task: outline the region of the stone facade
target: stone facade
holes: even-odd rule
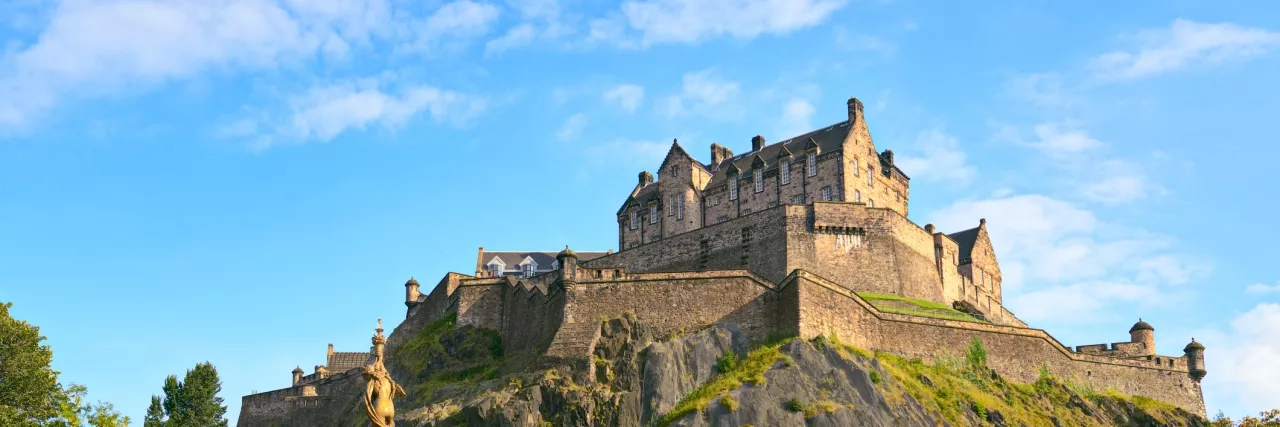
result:
[[[659,169],[659,179],[645,171],[618,213],[620,252],[579,254],[566,248],[551,259],[550,253],[478,253],[475,274],[448,273],[425,295],[416,280],[405,282],[407,317],[387,339],[389,354],[433,320],[456,313],[458,325],[498,330],[506,353],[547,364],[589,367],[601,320],[629,313],[662,334],[690,331],[716,324],[736,324],[754,342],[778,335],[836,335],[841,340],[863,348],[929,359],[944,352],[959,356],[974,338],[987,346],[989,364],[1003,376],[1025,382],[1035,381],[1041,367],[1080,384],[1153,398],[1205,415],[1200,381],[1204,376],[1204,347],[1193,340],[1178,357],[1157,354],[1152,326],[1140,321],[1132,327],[1129,342],[1066,347],[1043,330],[1030,328],[1002,305],[1001,273],[984,219],[969,229],[945,234],[930,224],[921,227],[907,218],[909,179],[894,165],[892,151],[876,152],[858,100],[849,100],[849,120],[769,146],[757,135],[750,152],[735,157],[728,148],[713,143],[710,164],[701,164],[675,142]],[[337,404],[353,381],[344,372],[306,375],[295,369],[293,387],[245,397],[240,426],[304,425],[320,412],[309,405]],[[962,321],[886,312],[869,303],[859,293],[887,294],[960,307],[984,320]],[[531,274],[492,274],[487,265],[498,254],[512,254],[509,262],[539,256],[538,265],[555,265],[555,270],[535,269]],[[589,378],[594,369],[578,369]]]

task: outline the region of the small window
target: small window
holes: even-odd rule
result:
[[[493,277],[499,277],[503,275],[504,271],[503,266],[500,264],[495,263],[490,265],[490,271]]]
[[[832,194],[831,187],[827,186],[828,187],[824,187],[821,189],[822,195],[822,200],[826,201],[830,201],[832,198]]]
[[[872,207],[873,208],[875,207],[874,200],[870,199],[868,199],[868,207]]]
[[[868,167],[867,185],[870,186],[874,186],[873,181],[874,169],[870,167]]]
[[[657,223],[659,215],[659,209],[656,204],[651,206],[649,218],[651,224]]]
[[[677,219],[683,219],[684,215],[684,203],[685,199],[682,197],[677,199]]]
[[[854,174],[855,176],[859,176],[860,171],[859,170],[859,164],[858,160],[855,156],[853,159],[853,166]]]
[[[669,216],[673,216],[674,214],[674,204],[672,199],[668,197],[667,210],[667,215]]]
[[[717,197],[715,201],[715,205],[717,205],[721,204],[722,199],[721,197]]]
[[[729,198],[731,200],[737,200],[738,196],[738,181],[735,175],[734,177],[730,177],[729,190],[730,191]]]
[[[781,162],[779,169],[781,184],[789,184],[790,180],[789,174],[790,164],[790,160],[785,160]]]
[[[816,176],[817,172],[816,165],[817,167],[816,158],[816,153],[808,153],[808,176]]]
[[[804,196],[802,195],[797,195],[792,197],[792,203],[797,205],[804,204]]]
[[[854,202],[856,202],[860,203],[861,201],[861,194],[859,190],[855,190],[855,197]]]
[[[638,211],[632,211],[630,215],[630,228],[633,230],[639,228],[639,222]]]
[[[530,264],[526,264],[524,267],[524,276],[527,277],[531,277],[535,275],[536,269],[536,265],[531,263]]]
[[[755,169],[753,174],[754,176],[754,184],[755,192],[762,192],[764,188],[763,173],[763,169]]]

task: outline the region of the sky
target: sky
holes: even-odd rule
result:
[[[978,3],[821,0],[629,0],[619,3],[577,0],[11,0],[0,3],[0,301],[13,301],[12,315],[41,327],[63,382],[86,385],[90,399],[108,401],[138,422],[166,377],[210,360],[219,371],[233,424],[243,395],[287,387],[295,365],[311,373],[332,342],[339,351],[365,351],[378,318],[393,326],[404,320],[404,282],[413,275],[429,289],[448,271],[472,273],[478,245],[491,250],[617,250],[615,213],[642,171],[656,168],[674,140],[704,162],[714,141],[744,153],[756,133],[773,142],[844,120],[847,98],[862,99],[876,147],[892,150],[911,182],[910,219],[954,233],[986,220],[1003,271],[1005,304],[1020,318],[1071,345],[1126,341],[1128,328],[1140,317],[1155,327],[1158,353],[1177,356],[1192,337],[1207,346],[1204,391],[1209,412],[1237,417],[1280,406],[1280,282],[1270,222],[1280,199],[1273,173],[1280,146],[1275,125],[1280,98],[1280,2],[1108,1],[994,1]]]

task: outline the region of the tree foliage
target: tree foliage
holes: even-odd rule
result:
[[[0,425],[17,427],[38,426],[81,427],[87,425],[95,427],[127,427],[130,420],[116,412],[110,403],[100,402],[93,404],[85,402],[86,388],[75,384],[65,387],[58,382],[59,373],[51,368],[53,350],[45,343],[46,337],[40,335],[39,328],[26,322],[14,319],[9,313],[12,303],[0,303]]]
[[[1259,413],[1259,417],[1246,416],[1238,422],[1234,422],[1220,411],[1210,424],[1213,427],[1280,427],[1280,409],[1273,409],[1268,411],[1263,411]]]
[[[227,410],[222,398],[216,395],[221,391],[221,383],[215,368],[210,362],[198,363],[193,369],[188,370],[183,380],[179,381],[175,375],[171,375],[166,378],[162,389],[164,396],[153,396],[144,421],[144,427],[225,427],[229,422],[224,418]]]

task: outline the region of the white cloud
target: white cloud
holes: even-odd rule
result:
[[[1278,282],[1274,285],[1268,285],[1261,283],[1257,283],[1251,284],[1246,287],[1245,291],[1249,293],[1265,293],[1280,292],[1280,282]]]
[[[668,117],[684,116],[699,113],[718,115],[714,113],[725,113],[723,109],[712,110],[712,108],[720,106],[737,96],[740,91],[738,83],[726,80],[713,68],[700,71],[687,73],[682,78],[682,90],[680,94],[668,97],[663,108]]]
[[[756,37],[763,34],[783,34],[817,25],[845,4],[845,0],[719,0],[697,1],[669,0],[635,0],[625,2],[622,6],[622,12],[629,25],[641,33],[641,43],[645,45],[668,42],[681,43],[691,43],[710,37],[727,36],[744,39]]]
[[[1068,128],[1062,125],[1053,123],[1042,123],[1034,126],[1035,140],[1024,144],[1049,154],[1058,156],[1074,154],[1102,146],[1101,142],[1089,136],[1085,131],[1080,129]]]
[[[518,47],[524,46],[530,44],[538,35],[537,30],[532,24],[521,24],[508,30],[506,34],[499,38],[490,41],[486,43],[486,54],[493,54],[500,53]]]
[[[632,84],[621,84],[605,91],[602,95],[602,99],[609,103],[615,104],[624,111],[630,113],[636,111],[643,99],[644,95],[644,88],[640,86]]]
[[[1098,163],[1092,166],[1089,175],[1094,178],[1088,180],[1080,189],[1081,196],[1089,200],[1109,204],[1117,204],[1131,202],[1148,196],[1153,192],[1164,192],[1159,186],[1149,182],[1138,166],[1129,162],[1118,160],[1111,160]]]
[[[1280,33],[1263,29],[1244,27],[1229,23],[1203,23],[1179,19],[1174,21],[1169,28],[1143,31],[1130,37],[1136,45],[1135,50],[1110,52],[1093,59],[1091,66],[1097,78],[1108,80],[1132,79],[1156,75],[1180,69],[1196,63],[1210,65],[1259,55],[1280,44]]]
[[[218,128],[219,136],[251,138],[255,149],[265,149],[275,145],[304,143],[313,140],[328,141],[349,130],[360,130],[376,125],[392,131],[410,119],[426,113],[434,121],[461,124],[483,111],[487,105],[485,99],[427,85],[398,83],[394,78],[382,77],[341,82],[314,87],[305,93],[288,99],[289,111],[284,118],[273,119],[265,115],[235,120]]]
[[[1199,337],[1198,341],[1204,343],[1207,376],[1203,381],[1205,390],[1214,390],[1206,394],[1207,399],[1220,400],[1207,402],[1212,406],[1231,405],[1245,414],[1253,415],[1261,411],[1280,407],[1280,366],[1274,362],[1280,359],[1280,303],[1260,303],[1247,312],[1234,318],[1227,333],[1216,331]]]
[[[585,114],[580,113],[570,116],[556,133],[557,138],[563,140],[569,140],[577,138],[585,127],[587,122]]]
[[[1188,283],[1206,275],[1211,267],[1191,261],[1191,257],[1175,252],[1175,242],[1168,237],[1101,222],[1089,211],[1065,201],[1039,195],[1013,195],[997,198],[959,202],[933,213],[930,218],[942,231],[955,232],[975,226],[979,217],[984,217],[1004,275],[1003,283],[1007,305],[1024,320],[1067,323],[1078,323],[1118,314],[1122,309],[1145,305],[1166,305],[1186,297],[1187,289],[1169,287]]]
[[[782,115],[779,121],[781,126],[781,130],[779,134],[788,137],[799,135],[812,130],[811,120],[815,110],[814,106],[805,100],[797,99],[791,99],[782,106]]]
[[[953,183],[963,185],[969,183],[975,174],[975,168],[966,163],[966,155],[960,148],[956,138],[937,129],[919,133],[912,150],[921,154],[917,155],[897,155],[894,163],[909,176],[916,179]]]
[[[111,0],[99,1],[71,0],[62,2],[49,14],[48,23],[30,45],[18,46],[0,62],[0,90],[11,96],[0,97],[0,128],[22,128],[73,93],[80,97],[96,97],[195,77],[207,71],[236,72],[248,70],[301,69],[305,62],[321,58],[344,60],[353,49],[370,48],[374,39],[383,39],[408,50],[431,49],[438,41],[463,39],[483,34],[498,15],[495,6],[464,0],[446,3],[433,11],[416,15],[406,10],[393,10],[389,0],[336,0],[314,1],[290,0]]]

